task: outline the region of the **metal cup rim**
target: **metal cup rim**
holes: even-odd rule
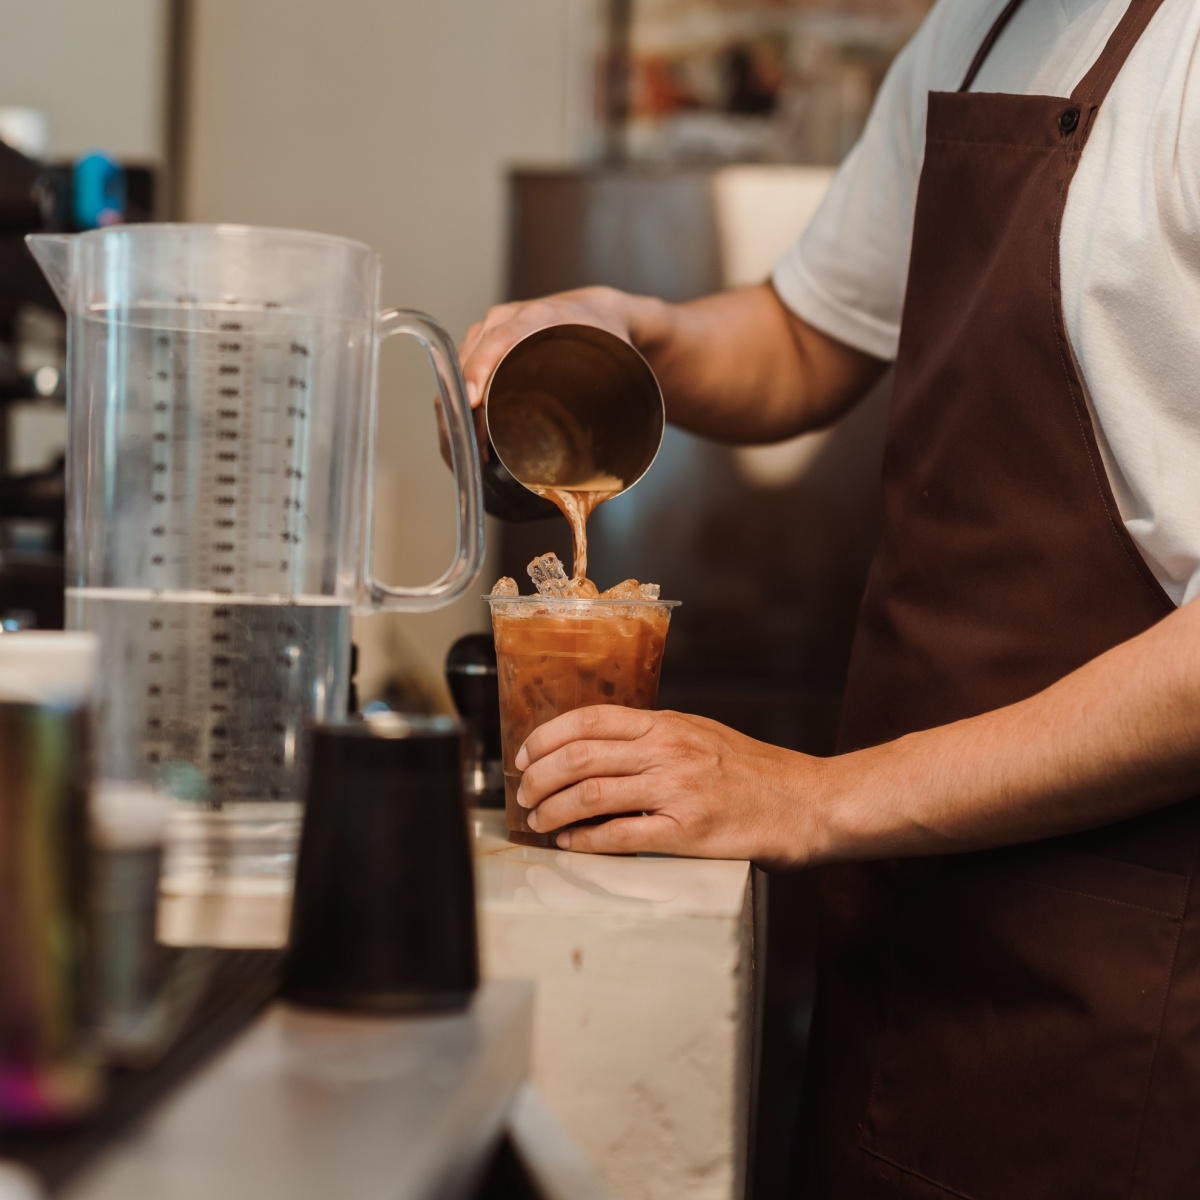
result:
[[[645,368],[648,378],[653,382],[663,413],[663,419],[659,426],[657,443],[643,470],[611,498],[624,495],[642,479],[657,460],[665,435],[665,403],[660,384],[647,359],[632,343],[601,327],[577,322],[565,322],[543,326],[526,334],[511,346],[492,370],[485,385],[481,403],[484,411],[484,423],[489,453],[493,455],[506,474],[527,492],[542,499],[542,495],[522,481],[511,469],[495,445],[492,436],[488,402],[494,381],[504,364],[516,350],[532,339],[546,335],[549,331],[570,332],[592,340],[609,340],[620,344],[625,351],[634,354]]]

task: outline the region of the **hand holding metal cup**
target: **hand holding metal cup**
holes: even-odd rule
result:
[[[627,490],[643,476],[657,456],[666,423],[662,392],[648,363],[628,341],[595,326],[563,323],[539,329],[512,345],[491,374],[483,399],[488,448],[483,470],[485,508],[506,520],[530,520],[556,515],[558,510],[534,489],[580,490],[598,479],[608,483],[604,490],[614,495]]]

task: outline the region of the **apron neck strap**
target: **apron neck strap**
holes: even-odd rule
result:
[[[1141,35],[1161,5],[1162,0],[1132,0],[1096,61],[1080,81],[1070,97],[1082,105],[1099,105],[1103,101],[1116,77]]]
[[[962,92],[967,92],[996,42],[1021,4],[1023,0],[1009,0],[995,21],[978,49],[958,90]]]
[[[1095,62],[1072,92],[1071,99],[1083,105],[1100,105],[1132,49],[1161,4],[1163,0],[1131,0],[1130,4]],[[1023,0],[1009,0],[993,24],[977,51],[959,89],[960,93],[968,91],[987,57]]]

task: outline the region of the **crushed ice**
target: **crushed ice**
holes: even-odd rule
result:
[[[659,600],[660,588],[658,584],[643,584],[634,579],[627,579],[603,592],[589,579],[575,580],[568,576],[561,560],[553,553],[547,553],[532,560],[526,569],[539,595],[549,600],[593,599],[630,600]],[[499,599],[519,597],[519,586],[513,578],[505,576],[497,580],[490,595]]]

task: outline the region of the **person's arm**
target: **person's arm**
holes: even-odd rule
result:
[[[607,288],[587,288],[531,302],[498,306],[468,332],[459,351],[472,407],[479,405],[488,378],[508,348],[530,332],[555,323],[582,323],[602,327],[630,341],[647,359],[662,385],[669,421],[692,431],[730,442],[771,442],[829,423],[863,394],[887,364],[821,332],[786,309],[770,286],[763,284],[676,305]]]
[[[605,706],[570,712],[533,731],[516,762],[525,772],[520,792],[538,829],[545,832],[599,813],[646,813],[568,832],[559,841],[574,850],[620,853],[650,851],[709,857],[746,858],[776,866],[802,866],[831,861],[948,853],[1019,843],[1106,824],[1200,794],[1200,608],[1200,602],[1186,605],[1141,635],[1105,653],[1044,691],[1012,706],[835,758],[819,759],[757,742],[707,719]]]

